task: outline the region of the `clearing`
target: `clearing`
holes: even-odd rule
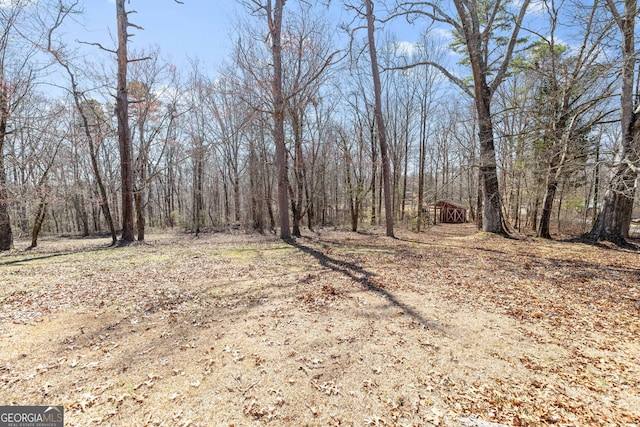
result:
[[[0,405],[65,405],[65,426],[376,426],[483,425],[480,420],[512,426],[539,425],[578,426],[640,426],[640,256],[636,250],[530,238],[506,239],[476,232],[471,225],[439,225],[421,234],[400,231],[398,240],[383,237],[379,229],[362,234],[324,230],[287,244],[272,236],[217,234],[200,236],[159,234],[149,236],[148,243],[110,249],[104,239],[42,238],[39,249],[25,251],[28,242],[16,242],[17,249],[0,255]]]

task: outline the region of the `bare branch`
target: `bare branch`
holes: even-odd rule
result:
[[[136,29],[144,31],[144,28],[136,24],[134,24],[129,21],[127,21],[127,25],[128,27],[132,27]],[[131,36],[131,34],[128,35]]]
[[[413,23],[416,17],[421,16],[425,16],[435,21],[450,24],[457,32],[463,32],[460,23],[433,2],[428,1],[426,2],[402,2],[397,5],[394,16],[405,16],[408,22]]]
[[[129,63],[139,62],[153,59],[154,58],[150,56],[146,56],[146,57],[137,58],[129,59],[126,61]]]
[[[96,46],[102,50],[115,54],[117,54],[117,51],[115,50],[104,47],[103,45],[97,42],[85,42],[78,40],[75,41],[80,44],[84,44],[94,46]]]
[[[527,11],[530,1],[531,0],[524,0],[520,8],[519,14],[514,24],[507,48],[503,56],[502,63],[496,74],[494,79],[490,86],[490,94],[493,95],[504,79],[505,77],[512,58],[513,52],[517,43],[519,31]]]
[[[431,66],[435,68],[439,71],[453,83],[460,88],[469,96],[472,98],[475,96],[469,87],[463,80],[458,77],[454,75],[443,66],[442,65],[432,61],[420,61],[420,62],[409,64],[404,66],[400,66],[384,68],[385,71],[390,70],[406,70],[414,68],[421,66]]]

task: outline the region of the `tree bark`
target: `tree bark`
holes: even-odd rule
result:
[[[565,132],[569,134],[570,130],[565,129],[567,123],[562,117],[565,117],[565,109],[563,108],[561,118],[558,122],[554,124],[555,129],[552,129],[552,134],[553,140],[550,148],[552,153],[547,173],[546,184],[546,188],[541,211],[539,225],[537,231],[537,237],[551,239],[550,230],[550,223],[554,201],[558,186],[558,180],[565,161],[568,148]],[[566,106],[568,98],[564,99],[563,106]]]
[[[140,241],[144,241],[145,237],[146,222],[144,212],[144,205],[145,207],[144,198],[144,189],[140,189],[135,191],[134,200],[135,204],[136,216],[137,240]]]
[[[376,141],[375,130],[372,124],[369,129],[371,145],[372,159],[371,166],[372,164],[370,190],[372,195],[371,208],[371,225],[375,227],[378,223],[377,210],[377,187],[376,182],[378,174],[378,154],[376,146]]]
[[[624,244],[628,236],[635,194],[635,182],[638,176],[638,172],[640,149],[639,145],[640,123],[637,115],[634,111],[634,84],[636,56],[635,47],[635,23],[637,11],[637,0],[624,0],[624,15],[619,15],[613,0],[608,0],[607,3],[622,34],[622,58],[621,121],[622,131],[620,152],[618,156],[620,160],[604,197],[602,208],[588,236],[595,240],[604,240],[619,244]]]
[[[424,214],[423,209],[425,209],[424,204],[425,173],[426,161],[427,140],[426,99],[426,93],[425,96],[421,101],[420,127],[419,142],[419,160],[418,183],[418,199],[417,203],[418,207],[417,216],[417,222],[416,226],[417,232],[421,231],[422,224],[424,220]]]
[[[89,224],[88,213],[86,209],[84,198],[83,194],[76,194],[73,198],[73,202],[77,217],[78,230],[82,232],[82,236],[85,237],[89,235]]]
[[[204,216],[203,184],[204,178],[204,149],[202,141],[199,138],[196,142],[196,148],[194,149],[193,170],[193,203],[193,230],[196,236],[197,237],[201,231],[202,220]]]
[[[558,167],[552,165],[549,170],[547,178],[546,190],[543,202],[537,233],[537,237],[548,239],[551,239],[550,230],[550,221],[552,213],[553,204],[558,185],[556,174],[554,169]]]
[[[373,0],[365,0],[366,4],[366,11],[368,42],[374,88],[375,105],[374,110],[377,126],[382,166],[386,231],[387,237],[394,237],[394,224],[392,206],[390,160],[389,161],[386,131],[382,109],[381,91],[382,92],[375,41],[375,19],[373,13]]]
[[[264,195],[265,189],[260,187],[259,183],[260,183],[259,175],[260,167],[253,138],[251,138],[249,142],[249,174],[250,196],[251,217],[252,227],[254,231],[264,234],[264,216],[262,206],[259,197],[260,194]]]
[[[474,98],[478,120],[478,129],[480,152],[480,172],[479,176],[482,193],[482,214],[481,218],[483,231],[507,236],[504,226],[499,188],[493,130],[493,122],[490,108],[491,96],[489,88],[486,82],[486,71],[481,70],[484,66],[481,59],[477,58],[472,64],[474,80]]]
[[[275,146],[277,171],[278,202],[280,234],[280,239],[287,240],[291,238],[289,215],[288,184],[288,163],[284,127],[284,119],[285,105],[283,89],[282,47],[281,40],[284,0],[274,0],[275,4],[274,8],[271,7],[271,0],[267,0],[267,14],[269,22],[272,55],[273,61],[272,91],[273,99],[273,116],[274,124],[273,135]]]
[[[146,222],[144,210],[147,205],[147,199],[148,175],[147,171],[148,153],[148,146],[144,136],[144,120],[140,120],[138,129],[140,142],[139,152],[135,163],[137,165],[134,172],[134,204],[136,216],[137,241],[144,241],[145,237]]]
[[[350,152],[350,148],[344,135],[341,136],[343,148],[345,167],[345,176],[349,201],[350,214],[351,230],[356,233],[358,229],[359,211],[359,198],[358,191],[359,189],[355,188],[352,178],[352,157]]]
[[[7,125],[9,112],[7,94],[7,89],[2,74],[0,74],[0,165],[0,251],[6,251],[13,248],[13,236],[10,221],[8,203],[7,178],[5,168],[4,145],[7,132]]]
[[[127,50],[129,21],[125,7],[125,0],[116,0],[118,45],[117,56],[117,78],[116,113],[118,125],[118,145],[120,156],[122,219],[122,231],[121,240],[126,243],[134,241],[134,199],[132,153],[132,149],[130,129],[128,118],[128,103],[127,70],[128,63]]]
[[[112,244],[116,245],[117,239],[117,235],[108,200],[108,196],[97,161],[97,155],[93,139],[86,123],[85,124],[85,133],[87,134],[92,167],[100,193],[100,206],[110,231],[110,234],[112,238]]]
[[[595,161],[593,187],[592,218],[591,216],[592,228],[594,224],[595,225],[597,218],[599,198],[600,176],[600,140],[596,138]]]
[[[31,244],[29,249],[37,247],[37,240],[42,227],[48,206],[48,203],[46,202],[45,195],[42,195],[40,200],[34,221],[34,224],[32,232],[32,237]]]
[[[294,165],[295,193],[292,185],[289,186],[290,190],[290,194],[292,211],[292,219],[293,235],[296,237],[301,237],[300,225],[304,213],[304,209],[303,205],[304,201],[304,164],[302,144],[302,112],[298,109],[294,107],[290,112],[294,136],[294,154],[293,159]]]

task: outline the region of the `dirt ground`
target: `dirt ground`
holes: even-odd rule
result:
[[[44,238],[36,250],[26,251],[27,242],[18,242],[14,251],[0,255],[0,405],[64,405],[66,426],[462,426],[502,425],[515,426],[640,426],[640,256],[636,250],[527,238],[507,239],[476,232],[472,226],[435,226],[422,234],[399,231],[397,240],[384,237],[381,229],[358,233],[328,230],[308,234],[289,245],[272,236],[217,234],[195,237],[184,235],[151,235],[147,243],[112,249],[104,239]]]

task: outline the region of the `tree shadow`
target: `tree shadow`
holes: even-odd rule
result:
[[[588,245],[603,249],[612,250],[620,250],[639,251],[640,247],[635,241],[640,243],[640,239],[631,238],[623,239],[601,240],[596,239],[591,234],[587,233],[576,237],[558,240],[558,241],[570,243],[579,243]]]
[[[114,248],[113,244],[108,246],[104,246],[91,248],[85,248],[74,250],[70,250],[62,252],[58,252],[42,254],[37,256],[27,257],[22,257],[22,258],[4,261],[0,261],[0,267],[2,266],[19,265],[28,263],[34,261],[50,259],[81,253],[97,252]],[[24,252],[29,253],[30,249],[28,247]]]
[[[309,246],[306,246],[292,239],[286,241],[286,243],[299,250],[314,257],[321,266],[341,274],[362,285],[368,290],[374,292],[387,300],[392,305],[401,309],[424,327],[431,329],[443,329],[438,323],[432,320],[428,320],[415,310],[400,301],[397,297],[387,290],[375,283],[372,279],[376,274],[366,270],[359,265],[346,261],[330,257],[330,256]]]

